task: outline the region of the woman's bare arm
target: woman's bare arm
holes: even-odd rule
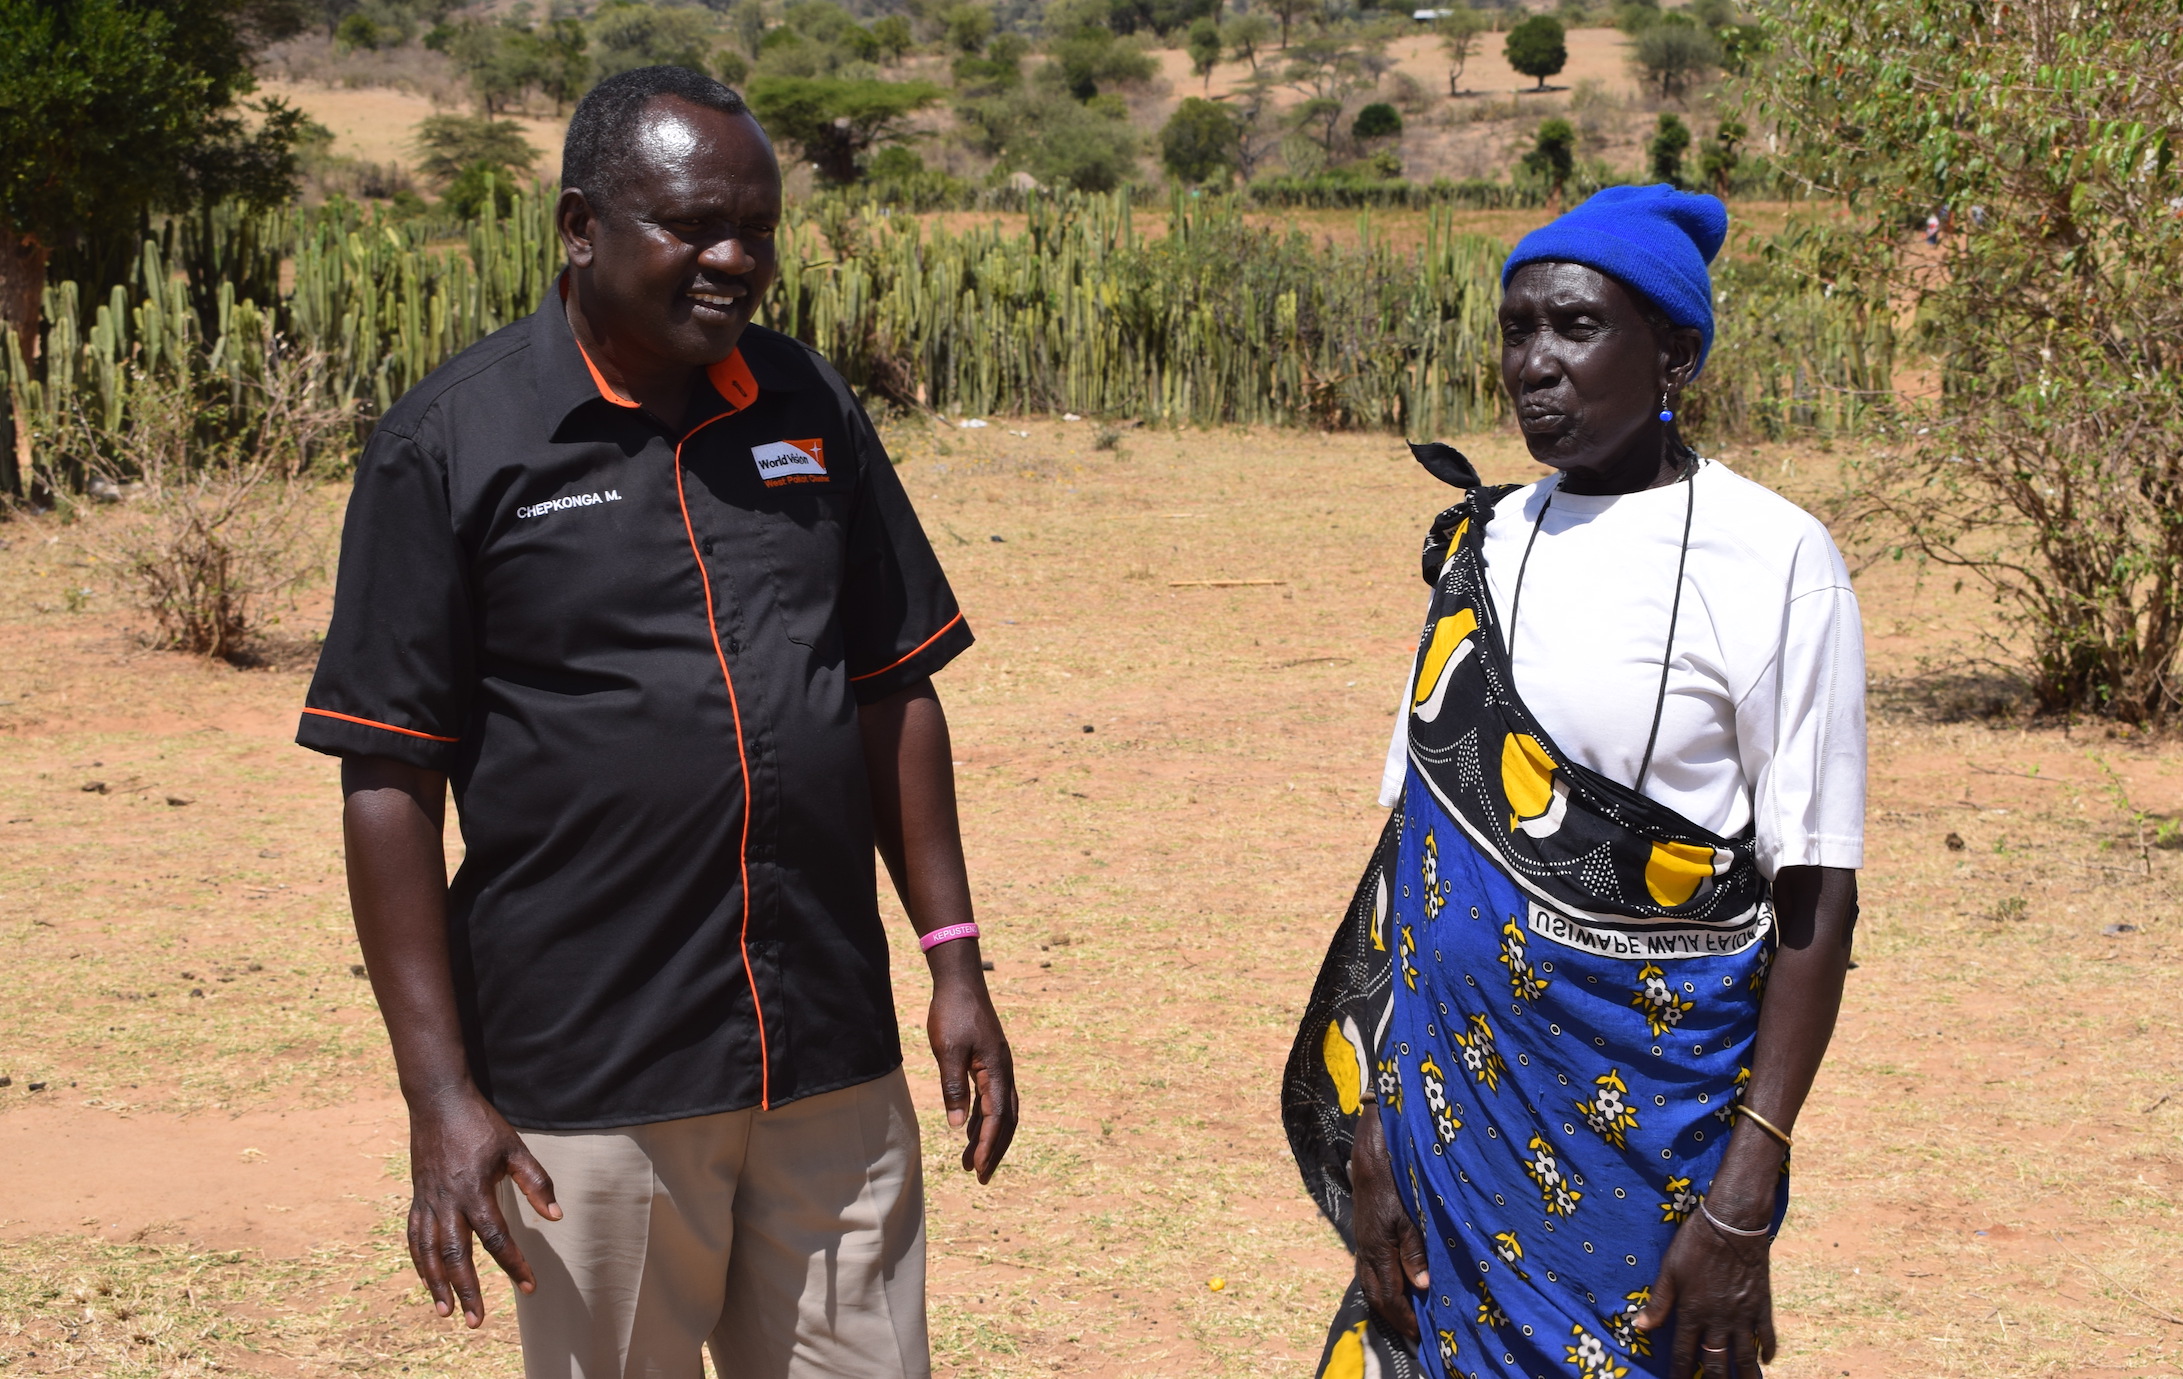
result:
[[[1850,869],[1801,866],[1782,868],[1773,885],[1780,944],[1768,976],[1748,1089],[1742,1103],[1790,1135],[1821,1065],[1838,1016],[1857,917],[1857,873]],[[1688,1374],[1702,1364],[1706,1379],[1725,1379],[1730,1372],[1753,1373],[1756,1361],[1772,1361],[1775,1345],[1771,1307],[1768,1239],[1722,1232],[1698,1214],[1687,1220],[1672,1243],[1637,1324],[1648,1331],[1678,1317],[1671,1373]],[[1739,1115],[1720,1168],[1706,1192],[1705,1206],[1728,1226],[1761,1231],[1771,1224],[1785,1147],[1759,1126]]]

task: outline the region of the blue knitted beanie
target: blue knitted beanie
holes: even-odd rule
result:
[[[1538,260],[1570,262],[1590,267],[1614,278],[1658,306],[1674,324],[1702,331],[1700,369],[1714,339],[1714,317],[1708,265],[1720,250],[1729,224],[1724,203],[1711,195],[1683,192],[1661,185],[1607,187],[1557,219],[1524,237],[1506,262],[1501,279],[1504,290],[1516,269]]]

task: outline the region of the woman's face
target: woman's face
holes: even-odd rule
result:
[[[1533,458],[1560,470],[1604,470],[1635,458],[1655,463],[1662,449],[1658,418],[1663,390],[1680,385],[1695,367],[1700,334],[1695,330],[1674,330],[1664,340],[1646,319],[1638,297],[1620,283],[1595,269],[1567,262],[1538,262],[1525,265],[1510,278],[1500,309],[1503,380]]]

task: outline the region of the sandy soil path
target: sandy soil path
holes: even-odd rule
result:
[[[215,1249],[246,1249],[272,1256],[298,1255],[328,1243],[363,1238],[384,1222],[392,1201],[406,1201],[405,1182],[389,1175],[389,1164],[403,1162],[407,1132],[403,1105],[397,1101],[366,1098],[330,1106],[286,1111],[117,1114],[61,1104],[34,1106],[0,1118],[0,1179],[10,1184],[0,1215],[0,1242],[48,1232],[86,1232],[116,1243],[155,1234],[177,1234]]]

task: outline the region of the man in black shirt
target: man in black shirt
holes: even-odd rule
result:
[[[733,1375],[926,1375],[921,1175],[876,901],[875,844],[926,947],[935,985],[928,1026],[950,1123],[965,1130],[964,1168],[990,1179],[1017,1119],[1010,1052],[984,983],[956,817],[947,727],[929,676],[971,643],[970,633],[871,425],[839,376],[808,348],[749,322],[774,274],[781,174],[766,136],[730,90],[678,67],[610,77],[583,100],[570,126],[557,219],[570,267],[538,312],[465,351],[407,394],[374,431],[348,511],[334,615],[297,740],[341,757],[352,906],[412,1117],[411,1256],[442,1314],[483,1319],[472,1232],[513,1279],[530,1376],[697,1375],[703,1343]],[[446,789],[452,784],[467,853],[450,885],[440,843]]]

